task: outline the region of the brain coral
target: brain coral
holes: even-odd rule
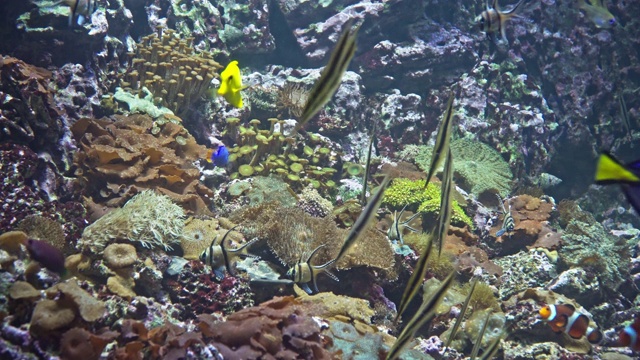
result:
[[[169,250],[173,244],[179,243],[179,239],[184,227],[184,210],[172,202],[170,198],[150,190],[146,190],[133,197],[121,208],[113,210],[86,228],[79,242],[80,248],[84,251],[89,251],[94,254],[99,254],[109,244],[118,240],[125,240],[142,245],[147,248],[160,247]]]
[[[120,206],[135,194],[145,189],[152,188],[161,193],[168,196],[187,210],[199,214],[209,215],[208,205],[213,195],[212,191],[199,182],[200,172],[192,162],[205,158],[207,149],[203,146],[198,145],[193,137],[180,125],[162,118],[155,121],[145,115],[132,115],[130,116],[114,116],[115,120],[103,119],[99,120],[81,119],[72,126],[71,130],[80,148],[74,158],[78,180],[85,192],[94,202],[112,207]]]

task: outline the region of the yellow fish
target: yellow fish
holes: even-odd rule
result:
[[[230,62],[221,74],[221,84],[217,92],[218,95],[223,96],[228,103],[237,108],[243,108],[243,102],[240,91],[244,89],[242,83],[242,79],[239,67],[238,66],[238,61],[235,60]]]
[[[610,28],[616,24],[616,20],[614,16],[610,13],[606,6],[604,5],[603,0],[579,0],[579,7],[585,12],[586,16],[590,18],[598,28]]]

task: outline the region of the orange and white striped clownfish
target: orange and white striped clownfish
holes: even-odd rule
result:
[[[571,337],[579,340],[582,336],[586,336],[588,341],[593,344],[599,343],[602,339],[602,333],[598,329],[589,326],[590,319],[585,315],[575,310],[575,307],[569,304],[561,304],[557,305],[549,304],[539,309],[539,314],[542,319],[548,322],[553,331],[557,333],[565,332]]]
[[[640,317],[636,317],[633,323],[627,326],[619,333],[619,338],[616,346],[627,346],[631,349],[635,351],[640,351],[640,337],[637,335],[640,334]]]

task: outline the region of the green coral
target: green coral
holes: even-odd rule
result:
[[[460,181],[456,184],[478,198],[487,192],[497,193],[504,197],[509,196],[513,175],[508,164],[496,150],[481,142],[469,139],[459,139],[452,142],[450,146],[454,162],[454,172],[456,177]],[[410,161],[411,156],[415,162],[422,170],[427,171],[430,165],[431,160],[432,148],[428,146],[421,146],[417,148],[411,147],[404,153]]]
[[[497,151],[485,144],[480,142],[468,139],[459,139],[451,143],[451,149],[454,161],[454,173],[465,181],[457,184],[477,197],[488,191],[496,192],[503,197],[509,196],[513,175],[508,164]]]
[[[570,268],[578,267],[591,269],[598,279],[599,284],[605,289],[614,291],[629,277],[628,273],[631,244],[637,243],[637,237],[628,241],[623,238],[610,235],[600,223],[595,222],[589,224],[575,219],[570,221],[562,235],[563,245],[558,251],[561,264]]]
[[[440,202],[440,187],[432,182],[424,189],[425,180],[414,180],[403,178],[398,178],[393,180],[392,184],[387,189],[383,197],[383,203],[392,207],[400,209],[406,205],[410,208],[414,208],[419,212],[430,214],[436,216],[439,214]],[[473,223],[456,200],[452,200],[452,224],[460,226],[468,225],[469,227],[473,227]]]
[[[179,244],[185,221],[184,209],[173,203],[169,197],[158,194],[151,190],[145,190],[132,198],[121,208],[115,209],[102,217],[85,229],[79,242],[81,248],[95,254],[101,253],[106,246],[111,243],[124,240],[139,244],[147,248],[160,247],[170,251],[173,244]]]

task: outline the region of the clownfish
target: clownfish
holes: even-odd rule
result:
[[[229,152],[225,145],[220,144],[216,150],[208,149],[206,158],[207,162],[212,163],[216,166],[223,167],[229,164]]]
[[[243,108],[243,100],[240,91],[244,89],[242,82],[242,76],[238,65],[238,61],[235,60],[230,62],[220,75],[221,84],[217,91],[217,95],[223,96],[228,103],[237,108]]]
[[[564,332],[574,339],[579,339],[585,335],[588,341],[593,344],[597,344],[601,341],[603,336],[599,329],[588,326],[590,321],[587,316],[575,310],[575,307],[569,304],[563,304],[555,305],[551,304],[543,307],[539,310],[539,314],[542,319],[548,322],[550,326],[555,333],[559,333]]]
[[[636,317],[633,323],[625,327],[619,334],[619,338],[617,346],[627,346],[631,349],[635,351],[640,351],[640,340],[637,333],[640,333],[640,317]]]

